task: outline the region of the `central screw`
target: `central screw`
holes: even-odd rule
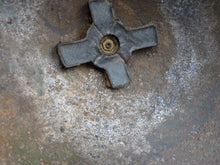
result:
[[[106,45],[106,48],[109,49],[111,48],[112,44],[108,42]]]
[[[100,42],[100,49],[103,54],[108,55],[113,55],[119,50],[120,46],[120,45],[119,41],[117,37],[113,35],[106,35],[103,37],[102,38]]]
[[[102,44],[102,46],[105,51],[109,51],[113,50],[115,45],[113,44],[115,44],[113,40],[109,38],[105,38]]]

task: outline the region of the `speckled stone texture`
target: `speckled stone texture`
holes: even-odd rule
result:
[[[0,164],[4,165],[47,164],[57,165],[88,164],[101,164],[108,165],[119,164],[158,165],[183,164],[218,165],[220,152],[220,127],[219,101],[220,81],[219,65],[220,3],[216,0],[160,0],[137,0],[116,0],[112,2],[117,16],[121,19],[126,27],[130,28],[152,23],[157,23],[160,42],[157,47],[136,51],[128,62],[132,83],[125,88],[118,90],[112,90],[105,87],[103,72],[99,72],[90,64],[66,70],[62,67],[55,48],[58,42],[68,42],[84,38],[90,25],[90,14],[86,0],[79,1],[75,0],[64,1],[56,0],[0,0],[0,156]]]

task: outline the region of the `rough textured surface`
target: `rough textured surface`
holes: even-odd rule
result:
[[[101,73],[89,65],[82,66],[68,70],[63,69],[55,50],[56,43],[60,41],[65,42],[84,38],[89,27],[89,10],[86,0],[79,1],[73,0],[67,1],[9,0],[0,0],[0,139],[0,164],[88,164],[186,164],[219,164],[220,145],[219,108],[219,69],[219,20],[220,16],[219,1],[167,0],[160,1],[142,0],[137,1],[129,0],[112,1],[117,15],[127,27],[134,27],[153,22],[157,23],[160,41],[159,47],[135,52],[128,63],[132,82],[127,88],[118,90],[106,89]]]

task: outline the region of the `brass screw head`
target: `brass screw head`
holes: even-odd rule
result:
[[[120,47],[120,45],[119,41],[117,37],[113,35],[106,35],[103,37],[102,38],[100,42],[100,49],[103,54],[110,56],[116,54]]]

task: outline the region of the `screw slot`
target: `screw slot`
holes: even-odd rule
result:
[[[106,45],[106,48],[109,49],[113,46],[112,45],[109,41]]]
[[[102,38],[100,42],[100,49],[102,53],[109,56],[114,55],[118,51],[120,47],[120,43],[117,37],[113,35],[106,35],[103,37]]]

